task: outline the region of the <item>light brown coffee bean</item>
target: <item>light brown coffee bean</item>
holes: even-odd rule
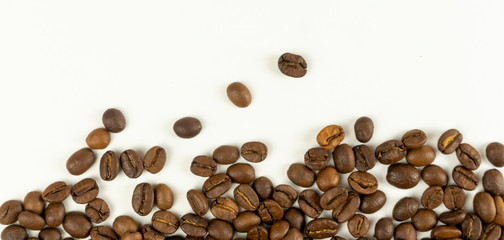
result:
[[[226,88],[227,95],[231,102],[236,106],[242,108],[249,106],[252,100],[252,97],[250,92],[246,85],[240,82],[233,82]]]
[[[344,138],[345,136],[345,132],[344,132],[342,127],[337,125],[328,125],[321,130],[317,136],[317,141],[320,146],[325,149],[330,150],[334,149],[337,145],[339,145]]]

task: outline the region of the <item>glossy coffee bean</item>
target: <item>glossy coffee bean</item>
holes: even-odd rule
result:
[[[65,215],[65,211],[66,211],[64,206],[62,202],[58,203],[50,203],[47,207],[44,212],[44,216],[47,226],[52,227],[56,227],[60,225],[63,221]]]
[[[333,149],[341,143],[345,136],[345,133],[342,127],[337,125],[329,125],[325,127],[318,133],[318,134],[316,139],[319,145],[323,148],[328,150],[332,150]]]
[[[254,226],[249,230],[247,232],[247,239],[252,240],[268,240],[269,238],[269,232],[267,228],[261,225],[256,225],[258,226]]]
[[[395,228],[394,233],[394,239],[415,240],[417,239],[417,234],[414,227],[411,223],[407,222],[405,222],[400,224]]]
[[[405,197],[401,199],[395,204],[395,205],[393,209],[392,215],[395,220],[400,221],[404,221],[410,218],[416,214],[418,210],[420,204],[419,203],[415,198],[409,197]]]
[[[234,198],[237,203],[243,208],[248,211],[255,211],[259,206],[260,202],[259,198],[256,193],[250,185],[244,184],[239,184],[234,190]]]
[[[90,232],[90,236],[92,240],[119,240],[119,236],[116,234],[112,228],[105,226],[95,226],[97,227],[93,227]]]
[[[380,190],[378,190],[374,193],[369,195],[366,195],[362,196],[359,210],[363,213],[367,214],[371,214],[376,212],[382,208],[386,202],[387,198],[385,193]]]
[[[266,177],[262,176],[263,177],[256,178],[253,183],[252,186],[258,195],[261,200],[264,200],[270,198],[272,195],[274,187],[270,179]]]
[[[234,146],[224,145],[215,149],[213,153],[213,158],[217,163],[226,165],[227,164],[232,164],[236,162],[239,159],[240,155],[240,150],[236,147]]]
[[[448,177],[446,172],[440,167],[436,165],[431,164],[424,167],[421,172],[421,177],[422,179],[427,185],[432,186],[441,186],[441,187],[445,186],[448,182]]]
[[[90,231],[92,227],[92,223],[91,222],[87,217],[87,216],[80,212],[70,212],[66,214],[66,215],[63,222],[63,227],[66,232],[71,236],[75,238],[85,238],[89,236]]]
[[[130,149],[128,149],[120,154],[120,157],[121,167],[127,177],[132,178],[137,178],[142,174],[143,170],[143,162],[140,156],[137,151]]]
[[[317,186],[321,191],[325,191],[331,188],[338,186],[340,180],[338,171],[334,168],[330,166],[327,167],[323,169],[324,170],[319,171],[316,177],[316,182]]]
[[[1,235],[1,239],[4,240],[23,240],[28,239],[28,234],[25,228],[21,226],[17,225],[9,225],[2,230]]]
[[[121,169],[119,157],[117,155],[114,151],[108,151],[101,157],[100,162],[100,176],[103,180],[107,181],[111,181],[115,179],[119,173]]]
[[[208,212],[209,208],[208,200],[207,199],[202,192],[192,189],[187,192],[186,197],[191,208],[194,212],[196,214],[200,216],[204,215]]]
[[[322,148],[311,148],[305,153],[304,158],[305,165],[309,168],[315,171],[321,170],[325,168],[327,166],[329,159],[329,153],[326,149]]]
[[[174,199],[174,195],[170,187],[165,184],[157,184],[155,188],[155,205],[162,210],[166,210],[171,208],[173,205]]]
[[[145,216],[149,214],[153,208],[154,207],[155,195],[154,191],[151,185],[147,183],[139,183],[135,188],[132,195],[132,205],[133,209],[137,214],[141,216]]]
[[[316,191],[309,189],[307,189],[302,191],[299,195],[298,203],[300,208],[307,216],[312,218],[316,218],[322,213],[323,209],[320,205],[320,197]]]
[[[305,216],[303,212],[300,209],[293,207],[286,210],[284,215],[284,219],[289,222],[290,226],[297,229],[301,231],[304,229],[305,223]]]
[[[159,146],[154,146],[147,151],[144,157],[144,169],[149,172],[153,174],[159,173],[163,168],[166,162],[166,158],[167,158],[165,149]]]
[[[354,125],[354,130],[356,138],[359,142],[365,143],[367,142],[372,138],[374,130],[374,125],[372,120],[368,117],[363,116],[358,119],[357,120]]]
[[[444,190],[439,186],[432,186],[427,189],[424,192],[421,197],[421,203],[424,208],[429,209],[434,209],[441,205],[443,203],[444,195]]]
[[[131,233],[136,232],[140,229],[138,224],[132,217],[124,215],[122,215],[117,217],[116,218],[113,222],[113,228],[117,235],[121,236],[127,233]]]
[[[341,173],[348,173],[354,170],[355,166],[355,156],[351,147],[347,144],[340,144],[334,149],[333,154],[332,152],[335,168]]]
[[[116,133],[120,132],[125,129],[126,125],[125,117],[124,116],[120,110],[114,108],[110,108],[105,111],[102,116],[102,121],[104,126],[109,132]]]
[[[234,82],[229,85],[228,86],[226,90],[227,95],[231,102],[236,106],[242,108],[249,106],[252,100],[252,96],[247,86],[240,82]]]
[[[152,217],[151,219],[153,228],[161,233],[166,234],[171,234],[175,232],[179,227],[179,221],[177,217],[172,213],[168,211],[162,210],[158,210],[160,211],[155,212]],[[196,216],[198,215],[193,215]]]
[[[347,198],[345,202],[341,203],[340,205],[333,209],[332,214],[333,219],[337,221],[338,223],[342,223],[347,221],[354,216],[357,211],[359,210],[359,206],[361,203],[359,196],[356,192],[350,191]]]
[[[370,226],[369,219],[365,216],[361,214],[356,214],[349,220],[347,224],[348,230],[352,236],[356,238],[363,237],[368,231]]]
[[[287,175],[290,180],[296,185],[302,187],[308,187],[312,186],[315,181],[315,173],[304,165],[297,163],[293,163],[295,164],[291,164],[287,172]]]
[[[66,163],[66,167],[69,173],[73,175],[80,175],[85,172],[94,164],[95,160],[95,155],[93,151],[89,148],[82,148],[71,155],[68,159]]]
[[[97,128],[90,132],[86,138],[86,144],[87,144],[89,148],[96,149],[102,149],[106,148],[109,144],[111,140],[111,138],[110,134],[106,129],[102,128]]]
[[[428,231],[435,227],[437,223],[437,215],[433,210],[427,209],[420,209],[411,217],[411,221],[416,230],[422,232]]]
[[[192,117],[185,117],[176,121],[173,126],[173,129],[175,133],[178,137],[186,139],[195,137],[196,136],[200,133],[202,129],[202,125],[200,121],[196,118]]]
[[[302,77],[306,74],[307,70],[307,64],[305,60],[302,56],[290,53],[283,53],[278,60],[278,67],[281,72],[286,75],[291,77],[298,78]]]
[[[209,223],[207,228],[209,236],[213,237],[216,239],[226,240],[230,240],[233,239],[234,234],[234,230],[232,225],[228,222],[216,219],[212,219]]]
[[[326,218],[319,218],[309,222],[306,226],[305,231],[306,235],[314,239],[319,239],[328,238],[334,236],[338,231],[338,223],[332,219]]]
[[[447,225],[454,226],[455,226],[463,222],[466,218],[466,211],[462,209],[459,209],[451,211],[441,213],[439,216],[439,221]]]
[[[18,217],[18,221],[20,225],[28,229],[33,230],[41,230],[45,225],[45,220],[39,215],[35,213],[33,213],[29,211],[23,211],[19,213]]]
[[[272,196],[275,201],[281,206],[284,208],[290,208],[294,203],[297,199],[298,195],[297,191],[292,187],[290,185],[282,184],[274,188]]]
[[[280,220],[272,224],[271,228],[270,229],[269,239],[272,240],[278,240],[282,239],[286,236],[289,229],[290,229],[290,225],[288,221],[284,220]]]
[[[462,141],[463,140],[463,136],[458,130],[454,129],[449,129],[440,136],[438,143],[438,150],[440,151],[444,154],[450,154],[454,152]]]
[[[222,195],[229,190],[230,187],[232,182],[229,176],[225,174],[217,174],[208,178],[204,183],[202,187],[202,191],[205,196],[210,199],[216,198]]]
[[[475,189],[477,187],[478,183],[478,178],[476,174],[470,170],[462,166],[458,166],[453,169],[452,173],[452,177],[456,184],[460,187],[465,190],[471,191]]]
[[[88,203],[96,198],[99,192],[99,188],[95,180],[91,178],[86,178],[73,185],[70,192],[72,198],[75,202],[80,204],[84,204]]]
[[[407,152],[405,147],[402,141],[394,140],[390,140],[383,143],[376,147],[375,153],[376,159],[381,162],[379,163],[386,164],[393,164],[397,162],[405,157]]]
[[[492,164],[496,167],[500,167],[504,166],[504,145],[498,142],[492,142],[487,146],[486,150],[486,154],[487,158],[491,164]]]
[[[378,240],[390,240],[394,235],[394,224],[391,218],[381,218],[376,222],[375,226],[374,237]]]
[[[267,224],[271,224],[274,222],[282,219],[284,214],[283,211],[282,207],[275,201],[270,199],[263,201],[260,205],[257,211],[262,221],[263,222]]]
[[[478,169],[481,163],[481,157],[479,153],[475,148],[468,144],[462,142],[456,150],[456,155],[461,164],[465,167],[470,170],[474,170]]]
[[[427,137],[424,131],[423,131],[419,129],[414,129],[407,132],[402,136],[401,140],[406,148],[409,149],[415,149],[420,147],[426,143]]]
[[[465,202],[465,194],[463,190],[459,187],[454,185],[450,185],[445,188],[444,193],[444,197],[443,202],[446,207],[451,210],[461,208],[464,206]]]
[[[409,150],[406,155],[406,161],[410,164],[414,166],[425,166],[430,164],[434,161],[436,156],[435,151],[432,147],[425,145],[422,146],[418,148]]]
[[[199,155],[194,158],[191,164],[190,169],[190,170],[194,175],[202,177],[209,177],[215,174],[217,170],[217,163],[211,158],[207,156],[201,155]]]
[[[238,232],[245,232],[249,231],[252,227],[259,225],[261,223],[261,219],[257,213],[248,211],[243,211],[245,212],[241,212],[233,222],[234,229]]]
[[[486,171],[485,172],[482,179],[483,185],[484,190],[489,193],[493,195],[504,195],[504,177],[500,170],[495,169],[491,169]]]
[[[479,217],[475,214],[470,213],[466,215],[466,219],[461,223],[460,228],[462,231],[462,237],[465,239],[473,240],[477,240],[481,236],[482,228],[482,223]]]
[[[438,226],[434,228],[433,228],[431,232],[431,238],[436,239],[450,239],[457,238],[461,236],[462,236],[462,232],[457,228],[452,226]]]
[[[504,226],[504,201],[502,197],[500,196],[494,196],[494,201],[496,209],[496,216],[493,222],[501,226]]]
[[[483,227],[480,239],[482,240],[499,239],[501,236],[502,230],[500,226],[495,224],[496,223],[490,223],[488,224],[484,224]]]
[[[371,194],[377,191],[378,187],[378,180],[372,175],[366,172],[354,172],[349,175],[348,179],[348,183],[352,189],[356,192],[360,194]]]
[[[388,166],[386,178],[387,182],[396,187],[402,189],[407,189],[415,187],[418,183],[420,179],[420,171],[412,165],[400,163],[396,163]]]
[[[7,225],[11,224],[17,221],[18,216],[23,210],[23,205],[20,201],[14,200],[10,200],[5,202],[0,206],[0,224]]]
[[[490,223],[495,219],[496,215],[496,209],[494,200],[490,194],[486,192],[479,192],[474,196],[473,205],[474,212],[479,216],[482,221],[486,223]]]
[[[367,171],[371,169],[375,166],[376,162],[376,159],[374,155],[372,150],[366,145],[358,145],[353,148],[353,150],[355,158],[355,168],[360,171]]]
[[[268,151],[267,147],[264,143],[256,141],[251,141],[253,142],[248,142],[242,145],[240,150],[241,152],[241,156],[246,160],[250,162],[256,163],[264,161],[266,159]]]
[[[42,194],[42,198],[47,202],[52,203],[61,202],[67,198],[70,193],[70,188],[66,183],[61,181],[58,181],[51,184],[44,190]]]
[[[226,172],[233,182],[237,183],[246,184],[251,183],[254,181],[255,177],[255,170],[250,164],[244,163],[236,163],[230,166],[229,166]]]
[[[212,202],[210,210],[213,216],[219,219],[226,221],[232,221],[237,218],[239,212],[238,211],[238,207],[236,203],[231,199],[230,198],[218,197]]]
[[[22,208],[24,207],[24,211],[25,210],[41,215],[44,210],[45,206],[45,202],[42,198],[42,193],[38,191],[32,191],[27,194],[24,199],[23,203]]]
[[[346,202],[346,201],[348,197],[348,193],[346,189],[342,187],[338,186],[339,187],[334,187],[330,189],[323,193],[320,199],[320,205],[323,209],[327,210],[331,210]]]
[[[85,212],[89,219],[94,223],[100,223],[106,220],[107,220],[110,215],[110,210],[108,205],[104,200],[99,198],[96,198],[90,202],[86,205]]]
[[[61,240],[61,232],[56,228],[44,228],[39,232],[38,237],[41,240]]]

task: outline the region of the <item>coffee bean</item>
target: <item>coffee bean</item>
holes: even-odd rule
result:
[[[397,162],[405,157],[407,152],[405,147],[402,141],[394,140],[390,140],[380,144],[377,148],[376,146],[375,154],[376,158],[380,163],[385,164],[393,164]]]
[[[45,206],[45,202],[42,198],[42,193],[38,191],[32,191],[27,194],[24,199],[23,204],[24,210],[25,210],[41,215],[44,210]]]
[[[462,142],[456,150],[456,155],[461,164],[465,167],[470,170],[475,170],[480,167],[481,161],[481,157],[479,153],[475,148],[468,144]]]
[[[417,234],[413,225],[409,222],[405,222],[400,224],[395,228],[394,235],[394,239],[415,240],[417,239]]]
[[[137,214],[141,216],[145,216],[149,214],[153,208],[154,206],[155,193],[151,185],[147,183],[139,183],[135,188],[132,197],[132,205],[133,209]]]
[[[202,126],[201,122],[197,119],[193,117],[185,117],[176,121],[173,126],[173,129],[175,133],[178,137],[188,139],[188,138],[192,138],[196,136],[201,132],[202,128]]]
[[[495,169],[491,169],[486,171],[485,172],[482,179],[483,185],[484,190],[489,193],[493,195],[504,195],[504,177],[502,173],[499,170]]]
[[[284,208],[290,208],[294,203],[297,199],[298,195],[297,191],[292,187],[290,185],[282,184],[274,188],[272,196],[275,201],[281,206]]]
[[[41,240],[61,240],[61,233],[58,229],[54,228],[44,228],[39,232],[38,237]]]
[[[309,222],[306,226],[305,231],[306,235],[309,237],[316,239],[328,238],[334,236],[338,231],[338,223],[332,219],[326,218],[319,218]]]
[[[333,156],[334,164],[339,173],[348,173],[352,171],[355,167],[355,157],[352,148],[347,144],[339,144],[334,150],[332,154]]]
[[[363,213],[367,214],[371,214],[376,212],[382,208],[386,202],[387,198],[385,194],[385,193],[380,190],[378,190],[374,193],[369,195],[366,195],[362,196],[359,210]]]
[[[127,233],[121,236],[121,240],[142,240],[142,234],[139,232],[134,232],[132,233]]]
[[[433,228],[431,232],[431,238],[436,239],[448,239],[457,238],[461,236],[462,236],[462,232],[457,228],[452,226],[438,226],[434,228]]]
[[[222,164],[232,164],[236,162],[239,158],[240,157],[240,153],[238,148],[233,146],[223,145],[214,150],[213,154],[213,158],[217,163]]]
[[[494,196],[494,201],[496,209],[496,216],[493,222],[501,226],[504,226],[504,201],[502,197],[500,196]]]
[[[246,232],[253,228],[253,227],[258,225],[261,223],[261,219],[257,213],[249,211],[243,211],[245,212],[241,212],[233,222],[234,229],[238,232]]]
[[[92,240],[119,240],[119,236],[114,232],[114,230],[109,227],[105,226],[95,226],[97,227],[93,227],[90,232],[90,236]]]
[[[28,239],[28,235],[26,229],[21,226],[17,225],[9,225],[2,230],[1,235],[1,239],[4,240],[23,240]]]
[[[166,150],[163,148],[158,146],[154,146],[148,150],[144,157],[144,169],[153,174],[159,173],[163,168],[166,162]]]
[[[226,172],[233,182],[237,183],[246,184],[251,183],[254,181],[255,177],[255,170],[250,164],[244,163],[236,163],[230,166],[229,166]]]
[[[355,157],[355,167],[360,171],[367,171],[371,169],[375,166],[376,162],[376,159],[371,149],[366,145],[358,145],[353,148],[353,150]]]
[[[108,205],[104,200],[99,198],[95,198],[95,199],[91,201],[86,205],[85,212],[89,219],[94,223],[100,223],[106,220],[110,215],[110,210]]]
[[[492,142],[487,146],[486,150],[486,154],[487,158],[491,164],[492,164],[496,167],[503,167],[504,165],[504,145],[498,142]]]
[[[165,184],[157,184],[155,188],[155,202],[156,206],[162,210],[166,210],[171,208],[173,205],[174,200],[174,196],[172,191],[170,187]]]
[[[324,192],[320,199],[320,205],[323,209],[327,210],[331,210],[342,204],[346,202],[348,195],[348,193],[346,189],[342,187],[334,187]]]
[[[196,214],[200,216],[204,215],[208,212],[209,208],[208,200],[206,198],[203,193],[197,190],[192,189],[187,192],[186,197],[191,208],[194,212]]]
[[[287,172],[287,175],[290,180],[296,185],[302,187],[311,187],[315,181],[315,173],[304,165],[297,163],[293,163],[295,164],[291,164]]]
[[[374,125],[372,120],[368,117],[363,116],[358,119],[357,120],[354,125],[354,129],[356,138],[359,142],[365,143],[369,141],[372,138],[374,130]]]
[[[303,77],[306,73],[307,64],[303,57],[302,56],[290,53],[285,53],[280,56],[280,57],[278,61],[278,67],[281,72],[286,75],[291,77],[298,78]]]
[[[208,178],[204,183],[202,187],[202,191],[203,193],[207,198],[212,199],[220,196],[227,192],[231,186],[231,180],[229,176],[225,174],[217,174]]]
[[[130,233],[138,231],[139,227],[137,222],[132,218],[129,216],[123,215],[116,217],[116,218],[113,223],[113,228],[117,235],[121,236],[127,233]]]
[[[237,205],[232,199],[223,197],[218,197],[212,202],[210,210],[214,217],[226,221],[232,221],[237,218],[238,214],[238,207]]]
[[[97,128],[90,132],[88,136],[86,138],[86,143],[90,149],[102,149],[106,148],[109,144],[111,140],[111,138],[110,134],[106,129],[102,128]]]
[[[393,221],[389,218],[381,218],[376,222],[375,226],[374,237],[378,240],[388,240],[392,238],[394,234],[394,226]]]
[[[445,188],[444,193],[444,197],[443,201],[445,206],[449,209],[451,210],[461,208],[464,206],[465,202],[465,194],[463,190],[459,187],[454,185],[450,185]]]
[[[331,188],[338,186],[339,182],[339,175],[338,171],[334,168],[330,166],[329,166],[318,172],[316,179],[316,183],[318,188],[322,191],[326,191]]]
[[[303,235],[299,229],[291,227],[288,231],[286,235],[283,239],[301,240],[303,240]]]
[[[233,239],[234,234],[234,230],[232,225],[230,223],[220,220],[216,219],[212,219],[209,223],[207,228],[209,236],[211,236],[215,238],[216,239],[229,240]]]
[[[269,240],[269,232],[267,228],[261,225],[258,225],[251,228],[251,229],[247,231],[247,239],[252,240]]]
[[[282,207],[275,201],[271,199],[267,199],[261,203],[258,209],[258,213],[264,223],[268,224],[272,224],[274,222],[282,219],[284,214],[283,211]]]
[[[268,150],[266,145],[262,142],[252,141],[253,142],[248,142],[242,145],[241,148],[241,156],[246,160],[250,162],[256,163],[261,162],[267,157]]]
[[[345,133],[342,127],[337,125],[329,125],[325,127],[318,133],[317,138],[318,139],[316,139],[319,145],[323,148],[328,150],[332,150],[333,149],[341,143],[345,136]]]
[[[56,227],[60,225],[62,223],[65,216],[65,211],[66,211],[64,206],[63,203],[59,202],[60,203],[50,203],[47,207],[44,212],[44,216],[47,226],[52,227]]]
[[[331,240],[346,240],[348,239],[338,236],[334,236],[329,239]],[[308,238],[303,238],[306,240],[310,240],[313,238],[306,237]]]
[[[253,184],[252,185],[254,189],[258,195],[261,200],[264,200],[269,198],[272,196],[273,188],[274,188],[272,183],[271,180],[266,177],[262,176],[254,180]]]
[[[451,211],[441,213],[439,216],[439,221],[447,225],[454,226],[459,224],[463,222],[466,218],[466,211],[462,209],[459,209]]]
[[[424,208],[429,209],[434,209],[441,205],[443,202],[444,197],[444,193],[443,189],[439,186],[432,186],[427,189],[424,192],[421,197],[421,203]]]
[[[243,208],[248,211],[253,211],[257,209],[259,205],[260,201],[259,198],[255,192],[252,187],[246,184],[239,184],[234,190],[234,198],[237,203]]]
[[[19,213],[23,211],[23,205],[20,201],[14,200],[10,200],[5,202],[0,206],[0,224],[7,225],[11,224],[17,221],[17,220]]]
[[[141,228],[141,232],[144,240],[165,240],[165,239],[164,235],[160,233],[156,230],[150,225],[143,225]]]
[[[396,187],[402,189],[407,189],[415,187],[418,183],[420,179],[420,171],[412,165],[401,163],[396,163],[389,166],[387,170],[386,178],[387,182]]]
[[[309,168],[315,171],[321,170],[323,169],[327,166],[329,158],[329,152],[323,148],[311,148],[305,153],[304,158],[305,165]]]
[[[76,203],[83,204],[88,203],[96,198],[99,192],[99,188],[95,180],[91,178],[86,178],[73,185],[70,192],[72,198]]]
[[[404,197],[397,202],[394,207],[393,210],[392,214],[394,219],[398,221],[404,221],[410,218],[415,215],[418,210],[419,206],[419,202],[414,198],[410,197]]]
[[[89,236],[90,231],[92,227],[92,223],[91,222],[87,217],[87,216],[80,212],[70,212],[66,214],[66,215],[63,222],[63,227],[66,232],[71,236],[75,238],[85,238]]]
[[[153,228],[161,233],[166,234],[171,234],[175,232],[178,228],[179,226],[179,221],[175,214],[165,210],[160,210],[156,212],[152,216],[151,220]],[[194,215],[192,216],[196,216],[198,215]]]
[[[436,213],[432,210],[428,209],[420,209],[411,217],[411,221],[416,230],[419,231],[423,232],[428,231],[435,227],[437,223],[437,217]]]
[[[490,194],[486,192],[479,192],[474,196],[473,205],[474,212],[479,216],[482,221],[486,223],[490,223],[495,219],[496,215],[496,209],[494,200]]]
[[[233,82],[226,88],[227,95],[231,102],[236,106],[242,108],[249,106],[252,100],[252,97],[250,92],[246,85],[240,82]]]
[[[432,186],[445,186],[448,182],[448,177],[446,172],[440,167],[439,166],[430,164],[424,167],[421,172],[421,177],[422,179],[427,185]]]
[[[302,191],[299,195],[298,203],[300,208],[307,216],[312,218],[316,218],[322,213],[323,209],[320,205],[320,197],[316,191],[309,189],[307,189]]]
[[[502,233],[501,227],[497,225],[494,223],[490,223],[488,224],[484,224],[482,231],[482,233],[480,239],[482,240],[499,239],[501,236],[501,231]]]
[[[215,174],[217,170],[217,165],[215,161],[211,158],[207,156],[199,155],[201,156],[196,156],[193,160],[190,167],[190,171],[197,176],[205,177],[209,177]]]
[[[284,220],[280,220],[272,224],[271,228],[270,229],[270,238],[268,239],[274,240],[278,240],[283,239],[286,235],[289,229],[290,229],[290,225],[288,221]]]
[[[425,145],[422,146],[418,148],[409,150],[406,155],[406,161],[410,164],[414,166],[425,166],[430,164],[434,161],[436,156],[435,151],[432,147]]]
[[[377,191],[378,185],[378,180],[372,175],[366,172],[354,172],[349,175],[348,179],[348,183],[353,190],[360,194],[371,194]]]
[[[453,169],[452,173],[452,177],[456,184],[463,189],[466,190],[472,191],[473,190],[477,187],[478,183],[478,178],[476,174],[475,174],[470,170],[462,166],[458,166]]]
[[[369,219],[365,216],[361,214],[356,214],[349,220],[347,224],[348,230],[353,237],[358,238],[364,236],[368,231],[370,226]]]
[[[121,169],[119,157],[117,155],[114,151],[107,151],[102,157],[100,160],[100,176],[103,180],[107,181],[111,181],[116,178],[119,173],[120,169]]]
[[[89,148],[82,148],[71,155],[68,159],[66,163],[66,167],[69,173],[73,175],[80,175],[85,172],[94,164],[95,160],[95,155],[93,151]]]
[[[109,132],[116,133],[120,132],[125,129],[126,123],[125,118],[121,111],[118,111],[120,110],[114,108],[110,108],[105,111],[102,116],[102,121],[104,126]]]
[[[444,154],[450,154],[454,152],[462,141],[463,140],[463,136],[458,130],[454,129],[449,129],[440,136],[438,143],[438,149]]]
[[[39,215],[35,213],[33,213],[29,211],[23,211],[19,213],[18,217],[18,221],[20,225],[28,229],[33,230],[41,230],[45,225],[45,220]]]
[[[356,192],[350,191],[349,193],[348,191],[348,196],[345,202],[344,202],[335,208],[334,208],[332,212],[332,216],[337,222],[342,223],[347,221],[354,216],[357,211],[358,210],[361,203],[359,196]]]
[[[297,229],[301,231],[304,229],[305,221],[305,216],[303,212],[300,209],[293,207],[287,210],[284,215],[284,219],[288,221],[291,227],[297,228]]]
[[[401,140],[406,148],[409,149],[415,149],[420,147],[426,143],[427,137],[424,131],[423,131],[419,129],[414,129],[407,132],[402,136]]]
[[[477,215],[470,213],[471,214],[467,214],[466,219],[461,223],[460,227],[462,231],[462,235],[464,239],[475,240],[479,239],[481,235],[482,229],[482,223],[480,219]]]
[[[65,184],[67,183],[60,181],[58,181],[51,184],[44,190],[42,194],[42,198],[47,202],[52,203],[61,202],[67,198],[70,193],[70,188]]]
[[[137,151],[130,149],[121,153],[120,157],[121,167],[123,170],[126,176],[130,178],[137,178],[142,174],[143,168],[143,163],[141,158]]]

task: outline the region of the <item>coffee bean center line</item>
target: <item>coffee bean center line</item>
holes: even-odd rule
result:
[[[98,232],[98,236],[99,235],[107,239],[114,240],[116,240],[116,238],[115,238],[112,236],[111,236],[101,233]]]
[[[452,143],[455,138],[459,135],[459,133],[455,133],[455,134],[448,137],[442,141],[442,145],[445,149],[450,143]]]
[[[111,166],[112,158],[111,154],[108,154],[107,157],[107,174],[106,179],[110,179],[111,175]]]
[[[323,230],[318,230],[306,231],[310,234],[326,233],[337,233],[338,230],[336,229],[321,229]]]
[[[295,200],[291,195],[284,191],[277,189],[276,189],[273,191],[284,194],[289,200],[290,202],[294,202]]]
[[[365,188],[373,187],[376,185],[373,182],[364,180],[362,179],[356,179],[352,177],[350,179],[358,184],[360,187]]]
[[[256,209],[255,208],[248,197],[242,192],[238,189],[236,189],[237,193],[241,196],[252,209]]]
[[[155,218],[154,219],[154,220],[168,225],[170,226],[177,227],[176,224],[174,224],[163,219]]]
[[[313,209],[318,213],[320,213],[320,211],[308,201],[303,197],[300,197],[300,200],[305,202],[307,205]]]
[[[190,220],[186,219],[185,220],[184,218],[183,223],[185,223],[195,226],[199,227],[206,228],[206,226],[202,225]]]
[[[218,203],[214,205],[219,208],[228,210],[234,212],[232,213],[236,213],[236,211],[232,208],[220,203]]]
[[[126,152],[128,159],[129,163],[131,164],[133,168],[137,168],[136,167],[133,161],[131,154],[128,152]]]
[[[345,194],[340,194],[336,196],[335,196],[331,199],[330,200],[326,205],[331,205],[334,201],[338,200],[341,196],[345,196]]]
[[[362,225],[364,221],[361,217],[358,221],[357,227],[356,230],[358,232],[356,232],[359,236],[360,234],[361,229],[362,231]]]
[[[225,181],[226,181],[226,178],[223,179],[218,181],[218,182],[211,185],[207,188],[204,189],[205,192],[207,192],[211,190],[219,185]]]
[[[386,153],[390,152],[394,150],[399,150],[401,152],[405,151],[405,149],[398,147],[393,147],[386,149],[382,151],[378,152],[378,158],[381,158],[382,157],[382,153]]]
[[[197,165],[199,169],[200,168],[204,168],[213,170],[215,168],[213,167],[201,164],[196,162],[192,162],[192,165]]]

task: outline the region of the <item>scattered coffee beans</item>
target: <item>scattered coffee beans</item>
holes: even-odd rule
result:
[[[278,67],[282,73],[286,75],[291,77],[298,78],[303,77],[306,73],[307,64],[304,59],[304,58],[299,55],[294,54],[290,53],[285,53],[280,56],[280,57],[278,61]]]

